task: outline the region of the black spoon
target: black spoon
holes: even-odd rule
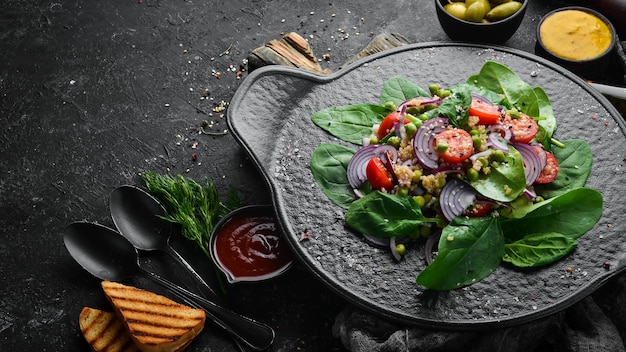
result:
[[[115,230],[101,225],[85,222],[76,222],[67,226],[63,232],[64,243],[69,253],[82,267],[93,275],[103,280],[122,281],[133,276],[142,275],[153,280],[175,294],[189,305],[203,309],[212,320],[254,351],[262,351],[268,349],[273,342],[276,333],[269,326],[238,314],[215,304],[153,273],[141,268],[137,251],[130,243]]]
[[[128,240],[135,248],[146,251],[161,251],[168,254],[194,277],[200,290],[214,301],[219,301],[219,297],[206,282],[180,254],[169,244],[172,231],[172,223],[162,218],[167,215],[166,210],[156,198],[139,188],[132,186],[122,186],[115,189],[111,194],[109,205],[113,221],[120,234]]]

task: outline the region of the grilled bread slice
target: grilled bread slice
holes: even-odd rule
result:
[[[102,281],[102,287],[107,298],[113,306],[117,314],[124,323],[137,347],[144,352],[179,352],[184,350],[202,330],[205,324],[206,316],[203,310],[189,307],[178,303],[158,294],[137,288],[109,281]]]
[[[137,352],[141,351],[134,344],[128,331],[120,319],[112,312],[108,312],[88,307],[84,307],[81,312],[79,318],[79,325],[83,335],[91,347],[94,352]]]

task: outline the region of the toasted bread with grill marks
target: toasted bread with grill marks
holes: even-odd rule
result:
[[[137,288],[109,281],[102,281],[102,287],[107,298],[113,306],[117,314],[121,318],[137,347],[144,352],[179,352],[184,350],[202,330],[205,324],[206,316],[204,311],[181,304],[158,294]]]
[[[91,348],[95,352],[137,352],[141,351],[135,346],[128,331],[120,319],[112,312],[108,312],[88,307],[84,307],[81,312],[79,318],[79,325],[82,333]]]

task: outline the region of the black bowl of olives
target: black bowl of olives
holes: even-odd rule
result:
[[[436,11],[438,19],[444,31],[451,40],[458,41],[480,43],[501,44],[507,41],[519,28],[526,11],[529,0],[435,0]]]

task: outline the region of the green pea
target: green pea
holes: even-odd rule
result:
[[[443,142],[439,142],[436,147],[436,151],[439,153],[443,153],[443,152],[447,151],[448,147],[449,147],[448,144],[442,141]]]
[[[479,157],[478,160],[481,164],[483,167],[487,167],[489,165],[489,161],[488,158],[484,157]]]
[[[384,107],[390,110],[396,111],[397,107],[393,102],[389,101],[384,104]]]
[[[522,3],[517,1],[511,1],[496,6],[491,9],[484,17],[488,20],[492,22],[501,20],[510,16],[517,12],[522,6]]]
[[[409,191],[410,190],[406,187],[398,187],[396,191],[396,194],[402,196],[408,195]]]
[[[369,144],[377,144],[379,143],[379,139],[375,136],[371,136],[369,140]]]
[[[432,95],[436,95],[439,90],[440,89],[438,84],[432,84],[428,86],[429,91]],[[464,5],[463,3],[463,7],[465,7]]]
[[[406,253],[406,246],[403,244],[398,244],[396,245],[396,249],[397,253],[401,256],[404,256]]]
[[[472,136],[472,139],[475,150],[476,149],[480,148],[482,145],[482,139],[478,136]]]
[[[419,182],[423,174],[421,170],[415,170],[413,171],[412,182]]]
[[[497,162],[501,162],[505,160],[505,155],[503,151],[501,150],[496,150],[492,152],[491,157],[492,160]]]
[[[396,147],[396,148],[400,146],[400,138],[396,136],[392,136],[387,140],[387,144],[392,146]]]
[[[472,168],[471,168],[466,171],[466,178],[471,182],[477,181],[479,177],[479,175],[478,171]]]
[[[426,203],[426,201],[424,197],[422,196],[414,196],[413,198],[415,201],[419,206],[421,209]]]
[[[413,123],[412,122],[404,125],[405,129],[407,135],[411,137],[415,135],[417,131],[417,126]]]

